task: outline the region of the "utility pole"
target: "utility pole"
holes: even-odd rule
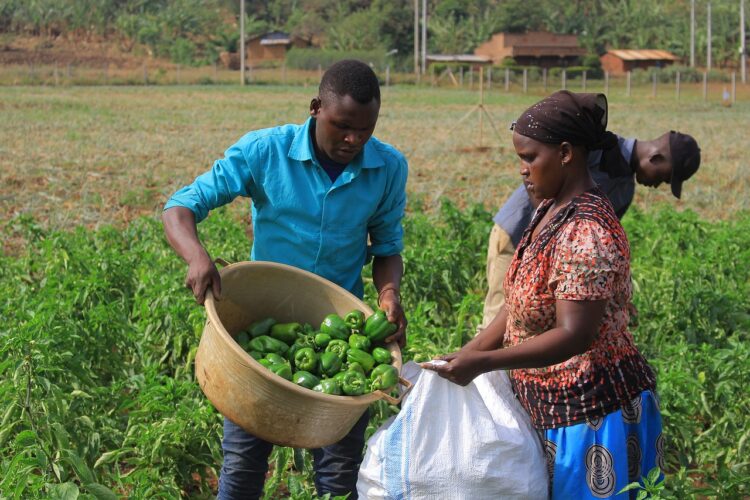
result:
[[[426,65],[427,43],[427,0],[423,0],[422,3],[422,69],[421,67],[422,74],[426,74]]]
[[[245,42],[245,0],[240,0],[240,40],[239,38],[240,47],[241,85],[245,85]]]
[[[741,40],[740,53],[741,80],[744,85],[747,81],[746,76],[746,66],[747,52],[746,43],[745,20],[744,0],[741,0],[740,5],[740,36]]]
[[[707,63],[706,67],[707,71],[710,71],[712,66],[712,60],[711,56],[712,50],[712,45],[711,16],[711,4],[712,3],[708,2],[707,7]]]
[[[414,0],[414,71],[415,75],[419,75],[420,71],[419,58],[419,0]]]
[[[695,0],[691,0],[690,23],[690,67],[695,67]]]

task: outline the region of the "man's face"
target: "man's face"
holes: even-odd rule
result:
[[[636,167],[635,173],[636,181],[640,184],[651,187],[657,187],[662,183],[669,183],[672,176],[672,160],[669,143],[669,134],[665,134],[656,140],[657,144],[655,150],[649,152],[646,156],[641,158]]]
[[[523,178],[523,182],[529,195],[540,200],[555,197],[563,185],[565,173],[561,163],[560,146],[546,144],[514,132],[513,137],[513,142],[516,153],[521,161],[519,172]]]
[[[380,103],[375,99],[366,104],[359,103],[349,95],[344,96],[327,95],[312,99],[310,113],[316,120],[315,138],[318,149],[332,161],[342,164],[349,164],[361,150],[372,135],[378,118]]]

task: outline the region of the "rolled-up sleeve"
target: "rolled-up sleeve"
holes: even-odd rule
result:
[[[238,196],[249,197],[253,188],[254,183],[251,163],[248,158],[254,156],[252,151],[257,145],[247,136],[225,151],[224,157],[216,161],[211,169],[197,177],[192,184],[184,187],[174,193],[165,205],[164,210],[175,207],[184,207],[189,209],[194,213],[196,222],[200,222],[208,216],[209,211],[229,203]]]
[[[368,260],[374,256],[382,257],[400,254],[404,247],[403,240],[403,231],[402,220],[404,216],[406,203],[406,185],[408,174],[408,166],[405,158],[400,157],[396,167],[390,177],[386,195],[379,208],[368,224],[370,243],[368,247]]]

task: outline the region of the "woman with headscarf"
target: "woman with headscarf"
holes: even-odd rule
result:
[[[507,370],[515,393],[541,435],[547,456],[551,498],[612,498],[630,482],[639,480],[662,461],[662,429],[653,371],[638,350],[628,329],[628,305],[631,299],[630,256],[626,235],[606,195],[596,186],[587,169],[587,151],[598,149],[609,151],[618,146],[615,136],[607,131],[607,102],[604,94],[579,94],[560,90],[527,109],[512,127],[514,148],[521,161],[520,173],[530,194],[542,200],[517,249],[504,282],[506,302],[490,325],[459,351],[441,357],[445,364],[423,363],[423,367],[437,371],[442,377],[464,386],[481,373],[501,369]]]

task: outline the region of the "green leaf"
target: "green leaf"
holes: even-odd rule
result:
[[[15,439],[15,445],[21,448],[29,447],[36,443],[37,436],[35,432],[31,430],[24,430],[17,435]]]
[[[74,470],[77,476],[78,476],[82,483],[95,483],[96,481],[94,475],[86,463],[72,450],[61,450],[64,460],[68,462]]]
[[[97,500],[117,500],[117,495],[111,490],[105,486],[98,483],[90,483],[85,485],[85,489],[97,498]]]
[[[64,483],[55,485],[50,488],[50,494],[49,498],[52,500],[76,500],[79,496],[80,492],[77,485],[71,482]]]

